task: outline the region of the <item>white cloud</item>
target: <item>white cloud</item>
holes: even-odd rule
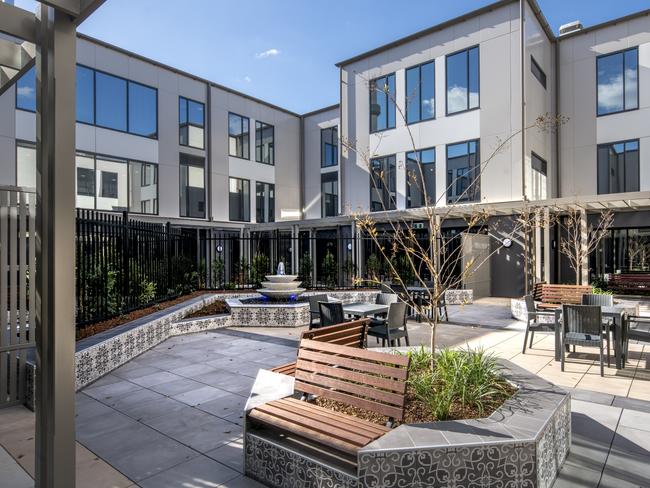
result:
[[[255,57],[259,59],[262,59],[271,57],[276,56],[280,54],[279,50],[275,48],[272,48],[265,51],[256,54]]]
[[[243,80],[247,83],[251,83],[252,82],[252,78],[248,76],[244,76]]]
[[[18,88],[17,89],[17,93],[19,96],[26,97],[33,96],[34,92],[35,92],[34,88],[29,86],[22,86]]]

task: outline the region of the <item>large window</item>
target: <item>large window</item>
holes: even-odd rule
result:
[[[204,104],[199,102],[182,97],[179,97],[179,145],[187,146],[204,149],[204,129],[205,121]]]
[[[274,157],[274,126],[257,120],[255,125],[256,143],[255,151],[256,153],[256,161],[267,164],[274,165],[275,162]]]
[[[241,221],[246,222],[250,221],[250,181],[245,179],[230,177],[229,182],[229,217],[231,221]]]
[[[249,119],[245,117],[233,113],[229,113],[228,118],[229,142],[229,155],[250,160],[249,147]]]
[[[33,67],[25,73],[16,83],[16,107],[19,109],[35,112],[36,108],[36,92],[35,71],[35,67]]]
[[[157,89],[106,73],[83,66],[78,65],[76,72],[76,118],[77,122],[94,125],[150,138],[157,138],[158,119],[157,106]]]
[[[479,140],[473,140],[447,146],[447,197],[448,203],[452,203],[475,202],[480,200],[480,165]]]
[[[536,61],[531,54],[531,71],[533,75],[546,90],[547,84],[547,79],[546,75],[542,69]]]
[[[16,142],[16,186],[23,187],[36,188],[36,149],[33,143]]]
[[[338,171],[334,171],[321,174],[321,213],[322,217],[330,217],[338,215]]]
[[[639,162],[639,140],[631,140],[627,141],[607,144],[602,144],[598,146],[598,193],[602,194],[639,191],[640,187]]]
[[[433,61],[407,69],[406,74],[406,119],[409,124],[425,120],[429,120],[435,118],[435,65]]]
[[[370,93],[370,131],[375,132],[395,128],[396,115],[395,106],[395,98],[396,94],[395,81],[395,73],[369,81],[369,85]]]
[[[547,162],[539,156],[533,152],[531,154],[531,170],[530,193],[531,200],[542,200],[547,198]]]
[[[260,182],[256,182],[256,220],[258,223],[273,222],[275,221],[275,192],[274,185],[272,184]]]
[[[638,48],[628,50],[598,57],[597,62],[597,73],[598,93],[597,112],[599,116],[637,109],[639,97],[638,88]]]
[[[329,167],[338,165],[338,126],[330,127],[329,128],[321,129],[321,167]]]
[[[421,207],[427,205],[435,205],[436,201],[435,174],[435,148],[429,148],[406,154],[406,200],[407,208]]]
[[[396,201],[396,157],[394,155],[371,159],[370,186],[370,211],[379,211],[395,209]]]
[[[180,153],[180,217],[205,218],[205,161],[203,158]]]
[[[447,56],[446,61],[446,84],[447,114],[452,114],[474,109],[479,107],[479,47],[474,47]]]
[[[135,213],[158,214],[158,197],[157,176],[158,168],[156,164],[82,153],[78,153],[76,157],[76,207],[112,211],[130,211]],[[141,176],[142,168],[146,168],[145,183],[150,183],[145,187]]]

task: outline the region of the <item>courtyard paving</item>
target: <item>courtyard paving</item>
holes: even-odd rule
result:
[[[103,488],[164,487],[202,488],[262,486],[242,475],[242,410],[257,371],[294,360],[300,329],[244,328],[220,330],[171,338],[77,393],[77,478],[79,487]],[[511,319],[504,300],[486,299],[472,305],[450,308],[451,323],[440,325],[437,345],[452,347],[483,347],[573,391],[573,446],[555,487],[650,487],[650,402],[648,354],[643,345],[635,345],[633,359],[625,370],[607,369],[604,380],[598,375],[591,352],[578,350],[567,363],[567,372],[559,374],[559,366],[552,358],[553,339],[550,334],[536,334],[533,350],[522,356],[523,325]],[[0,486],[5,487],[3,473],[11,473],[11,487],[33,487],[33,414],[21,406],[0,412],[0,451]],[[409,322],[412,343],[429,344],[428,325]]]

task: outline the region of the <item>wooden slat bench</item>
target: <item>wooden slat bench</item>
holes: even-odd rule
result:
[[[592,293],[592,287],[589,285],[568,285],[546,284],[541,284],[541,302],[537,307],[541,309],[554,309],[563,304],[581,304],[582,300],[582,295]]]
[[[622,294],[646,294],[650,293],[650,274],[640,273],[631,273],[627,274],[612,274],[609,279],[608,286],[614,292]]]
[[[295,375],[295,391],[302,393],[304,398],[311,394],[362,409],[397,420],[403,420],[409,361],[407,356],[397,355],[338,345],[303,338],[300,344]],[[363,447],[389,431],[390,427],[370,422],[353,416],[338,412],[292,397],[288,397],[264,404],[250,411],[247,415],[253,426],[267,427],[286,435],[293,436],[353,456]]]
[[[305,331],[301,335],[301,340],[306,339],[324,342],[351,347],[364,348],[366,344],[367,333],[369,324],[369,319],[363,319]],[[296,367],[296,361],[290,363],[284,364],[271,369],[271,371],[292,376],[294,376]]]

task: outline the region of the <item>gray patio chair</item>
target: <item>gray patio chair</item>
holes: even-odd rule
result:
[[[643,316],[631,315],[627,318],[629,327],[625,344],[627,353],[627,347],[629,340],[635,340],[643,342],[650,342],[650,316]]]
[[[319,302],[329,302],[329,297],[325,294],[309,295],[310,314],[310,320],[309,329],[317,328],[321,326],[320,321],[320,317]]]
[[[376,304],[389,305],[398,301],[399,298],[397,294],[393,293],[386,293],[382,292],[377,294],[375,301]]]
[[[535,331],[542,328],[548,329],[550,328],[550,324],[540,322],[539,317],[549,316],[554,317],[554,312],[550,311],[538,311],[534,299],[532,295],[525,295],[525,301],[527,312],[527,322],[522,353],[525,354],[526,350],[529,333],[530,333],[530,343],[528,347],[532,348]]]
[[[389,346],[393,346],[395,341],[397,341],[397,345],[401,347],[401,339],[404,338],[407,346],[410,344],[407,327],[407,319],[406,315],[407,309],[406,303],[402,302],[395,302],[390,305],[387,318],[382,322],[370,327],[368,331],[368,335],[382,340],[382,346],[385,346],[387,341]]]
[[[582,305],[589,305],[610,306],[614,306],[613,295],[597,294],[583,294],[582,297]]]
[[[604,370],[603,351],[605,340],[607,341],[607,361],[609,366],[610,362],[609,347],[609,335],[604,332],[602,326],[602,315],[600,306],[588,305],[562,305],[562,319],[561,350],[561,371],[564,371],[565,359],[565,346],[570,345],[588,347],[599,347],[600,370],[601,376],[604,376]]]
[[[343,308],[343,304],[340,302],[319,302],[320,320],[320,326],[323,327],[342,323],[346,321],[344,315]]]

